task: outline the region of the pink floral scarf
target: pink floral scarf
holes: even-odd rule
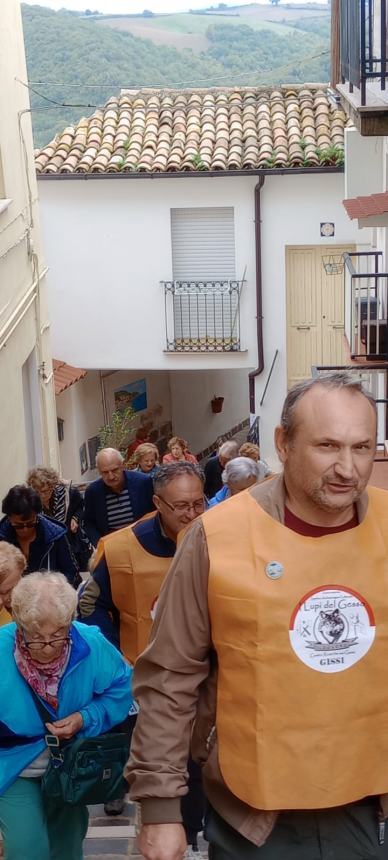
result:
[[[40,664],[32,660],[31,655],[24,641],[21,631],[17,630],[15,642],[14,656],[16,664],[20,673],[35,692],[35,693],[46,701],[56,710],[58,706],[58,691],[60,680],[66,667],[70,653],[70,643],[66,642],[60,656],[50,663]]]

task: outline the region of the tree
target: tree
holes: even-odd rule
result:
[[[127,407],[125,410],[117,409],[113,412],[110,423],[107,424],[99,429],[98,434],[100,443],[99,450],[107,447],[111,447],[120,451],[124,457],[125,457],[130,438],[133,432],[133,426],[135,419],[135,413],[132,407]]]

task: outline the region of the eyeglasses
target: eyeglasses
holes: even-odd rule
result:
[[[35,520],[28,520],[22,523],[14,523],[10,522],[15,530],[20,531],[25,529],[29,529],[37,525],[37,518],[33,519]]]
[[[71,641],[69,633],[66,637],[56,637],[48,641],[36,641],[38,640],[28,641],[23,630],[23,635],[24,643],[31,652],[40,650],[45,647],[53,648],[59,645],[62,645]]]
[[[158,498],[173,512],[177,512],[183,514],[188,514],[193,510],[195,514],[199,514],[204,511],[205,501],[204,497],[196,500],[192,503],[186,503],[184,502],[173,505],[163,498],[162,496],[158,495]]]

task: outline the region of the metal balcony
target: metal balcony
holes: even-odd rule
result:
[[[171,281],[161,281],[165,299],[166,350],[170,352],[229,352],[240,351],[240,306],[241,292],[244,281],[219,279],[208,281],[179,280]]]
[[[375,459],[375,464],[383,464],[384,482],[380,482],[373,484],[388,489],[388,387],[388,369],[386,365],[375,363],[373,365],[361,362],[357,366],[351,365],[335,366],[317,366],[312,368],[312,376],[317,379],[321,373],[336,371],[344,371],[362,384],[373,396],[376,402],[377,410],[377,443]]]
[[[388,285],[388,273],[380,271],[382,260],[382,252],[361,252],[344,255],[345,289],[345,333],[349,341],[351,358],[372,361],[388,361],[388,336],[387,313]]]
[[[349,84],[349,94],[353,93],[354,89],[359,91],[359,106],[363,107],[369,104],[372,108],[377,108],[382,95],[385,102],[386,83],[388,78],[387,63],[387,19],[386,0],[340,0],[340,65],[342,84]],[[343,88],[339,85],[338,90],[343,94]],[[386,106],[388,111],[388,99]]]

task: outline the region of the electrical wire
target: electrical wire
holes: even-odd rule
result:
[[[92,104],[70,104],[62,103],[48,97],[34,89],[34,88],[20,79],[16,77],[15,79],[25,87],[31,92],[48,102],[56,106],[63,107],[75,107],[79,108],[83,107],[94,108],[98,106]],[[78,85],[81,87],[83,85]]]
[[[243,72],[237,73],[230,72],[224,75],[217,75],[205,78],[197,78],[189,80],[172,82],[168,84],[164,83],[152,84],[126,84],[120,83],[82,84],[68,84],[64,82],[32,81],[25,82],[19,78],[15,79],[34,94],[56,106],[61,107],[94,108],[99,106],[89,103],[78,103],[60,102],[41,93],[34,88],[36,86],[61,86],[67,88],[87,89],[88,88],[111,89],[126,89],[147,90],[154,89],[165,90],[208,83],[219,80],[227,80],[250,76],[264,76],[270,74],[272,75],[277,72],[283,72],[294,66],[296,61],[300,64],[312,60],[329,55],[330,51],[326,50],[318,53],[300,58],[295,58],[287,64],[262,70],[255,71],[251,69]]]

